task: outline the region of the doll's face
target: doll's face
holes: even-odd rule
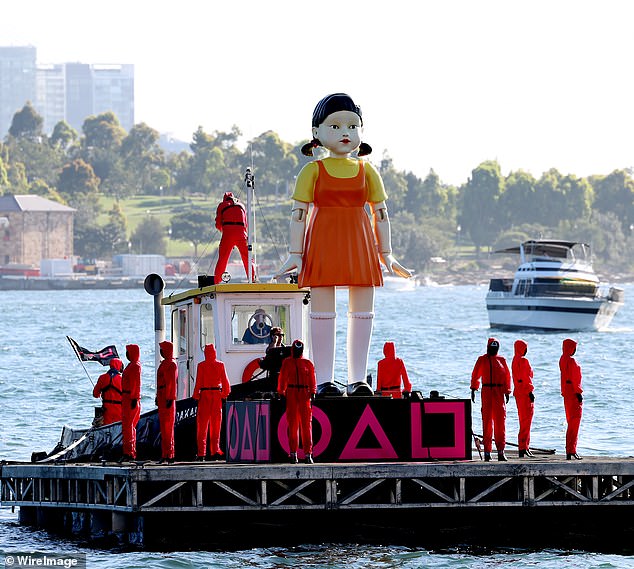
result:
[[[323,146],[329,150],[332,155],[337,156],[346,156],[358,148],[360,144],[362,131],[361,118],[355,113],[351,111],[337,111],[327,116],[323,123],[317,127],[313,127],[313,137],[319,139]]]

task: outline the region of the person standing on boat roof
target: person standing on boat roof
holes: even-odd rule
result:
[[[103,425],[106,425],[121,421],[122,405],[121,407],[122,390],[121,383],[122,379],[121,372],[123,368],[123,362],[118,358],[112,358],[109,362],[109,370],[99,377],[93,391],[93,397],[97,398],[102,397],[103,415]]]
[[[559,365],[561,377],[561,393],[564,400],[564,404],[567,424],[566,437],[566,456],[567,460],[575,459],[581,461],[581,457],[577,453],[578,434],[583,410],[583,402],[582,375],[581,368],[573,356],[576,352],[577,346],[577,342],[569,338],[563,340],[562,347],[562,355],[559,361]]]
[[[246,210],[243,204],[230,192],[225,192],[222,202],[218,203],[215,220],[215,226],[222,233],[218,251],[218,258],[214,273],[214,284],[222,283],[222,276],[226,269],[229,258],[234,247],[238,248],[243,264],[248,282],[249,279],[248,260],[248,230]],[[252,280],[255,281],[255,266],[252,265]]]
[[[475,394],[479,387],[482,380],[481,410],[483,430],[484,460],[490,462],[493,440],[495,436],[495,443],[498,454],[498,461],[507,461],[504,451],[506,443],[505,439],[506,403],[508,403],[511,391],[511,375],[505,358],[498,355],[499,347],[499,341],[495,338],[489,338],[487,342],[487,353],[479,356],[473,368],[470,386],[471,390],[471,399],[475,403]]]
[[[534,456],[530,449],[530,433],[532,421],[534,413],[534,400],[533,371],[529,361],[526,357],[528,346],[524,340],[519,339],[514,342],[514,355],[511,368],[514,387],[514,395],[516,402],[518,413],[519,424],[518,441],[518,454],[519,458],[526,456],[530,457]]]
[[[122,423],[123,455],[121,460],[129,460],[137,458],[136,440],[136,427],[140,417],[141,375],[140,350],[138,345],[129,343],[126,347],[126,358],[130,361],[123,371],[122,380]]]
[[[404,362],[401,358],[397,358],[395,354],[395,346],[394,342],[386,341],[383,348],[384,358],[378,362],[377,369],[377,394],[386,397],[391,397],[394,399],[399,399],[410,395],[412,388]]]
[[[298,461],[297,454],[301,435],[302,447],[306,456],[305,461],[309,464],[313,464],[312,411],[312,401],[317,389],[315,370],[313,363],[308,359],[303,357],[304,345],[302,341],[298,339],[291,344],[291,356],[283,359],[278,381],[278,393],[286,397],[286,414],[288,425],[288,433],[290,457],[290,462],[295,465]]]
[[[361,142],[363,122],[360,108],[346,93],[334,93],[323,98],[315,107],[312,118],[312,140],[301,149],[306,156],[313,156],[313,150],[323,146],[330,152],[328,157],[310,162],[304,166],[297,177],[293,198],[290,232],[290,254],[275,278],[297,269],[299,287],[311,287],[311,357],[315,365],[319,395],[342,395],[341,391],[334,383],[336,312],[335,290],[337,286],[348,287],[349,297],[347,352],[348,358],[348,395],[373,395],[367,380],[367,365],[374,315],[374,288],[383,284],[380,260],[390,274],[410,278],[412,274],[397,262],[392,254],[390,222],[385,201],[387,197],[380,174],[370,162],[358,158],[371,153],[371,146]],[[365,211],[366,203],[371,207],[373,224]],[[308,210],[312,202],[313,206],[307,227]]]
[[[218,360],[214,344],[207,344],[204,349],[205,359],[198,364],[193,398],[198,401],[197,418],[197,460],[202,461],[206,458],[207,440],[209,434],[211,460],[222,460],[223,453],[220,448],[220,437],[222,418],[222,402],[229,396],[231,389],[224,363]]]
[[[173,344],[169,341],[163,341],[159,342],[160,354],[163,358],[157,370],[157,389],[155,402],[157,406],[161,438],[161,456],[160,463],[173,463],[175,458],[174,435],[176,408],[177,381],[178,373],[177,365],[173,358]]]

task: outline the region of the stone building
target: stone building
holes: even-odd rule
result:
[[[0,195],[0,265],[30,265],[39,267],[42,259],[55,259],[70,258],[73,254],[73,224],[75,209],[36,195]]]

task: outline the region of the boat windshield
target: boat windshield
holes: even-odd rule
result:
[[[234,304],[232,308],[231,327],[232,341],[233,345],[256,344],[268,344],[270,340],[270,331],[272,327],[281,327],[284,333],[288,333],[290,305],[286,304],[279,305],[267,304]]]

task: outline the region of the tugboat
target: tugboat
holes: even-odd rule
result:
[[[550,331],[567,331],[604,330],[609,326],[614,316],[624,303],[623,289],[601,283],[592,266],[590,245],[575,241],[540,239],[526,241],[518,246],[499,250],[493,253],[519,255],[520,263],[513,278],[494,278],[490,280],[486,301],[490,327],[502,329],[536,329]]]

